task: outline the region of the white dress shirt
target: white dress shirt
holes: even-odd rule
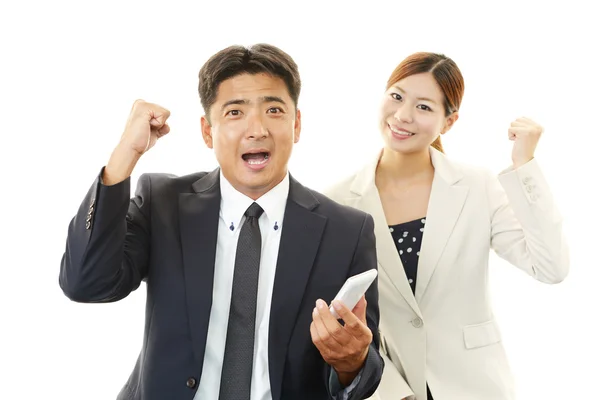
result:
[[[213,301],[211,309],[205,353],[201,378],[194,400],[215,399],[219,397],[221,377],[229,316],[237,243],[241,227],[245,219],[244,214],[254,200],[237,191],[225,178],[221,171],[220,178],[221,198],[213,289]],[[264,211],[259,220],[262,242],[257,301],[253,366],[251,384],[251,400],[272,400],[269,372],[268,354],[269,346],[269,329],[271,302],[284,216],[289,190],[289,173],[279,184],[255,201]],[[339,383],[337,375],[333,369],[329,381],[329,387],[334,399],[346,400],[362,376],[362,369],[350,385],[343,389]]]
[[[227,331],[231,298],[235,259],[238,239],[241,227],[245,219],[244,213],[254,200],[237,191],[224,177],[221,172],[220,180],[221,200],[215,265],[213,299],[210,315],[207,340],[200,384],[194,399],[218,399],[219,395],[222,369]],[[272,294],[284,215],[289,189],[289,174],[280,183],[256,201],[264,211],[259,220],[262,242],[256,315],[254,357],[251,387],[251,400],[272,400],[269,375],[268,352],[269,323]]]

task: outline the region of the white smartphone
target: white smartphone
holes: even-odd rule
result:
[[[377,269],[372,269],[348,278],[334,299],[335,300],[339,300],[351,310],[353,309],[370,286],[377,276]],[[330,311],[335,318],[340,319],[339,316],[331,304]]]

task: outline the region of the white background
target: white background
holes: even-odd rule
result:
[[[449,156],[498,171],[509,165],[511,145],[506,132],[511,121],[524,114],[546,127],[537,154],[564,217],[572,253],[571,274],[561,285],[542,285],[494,256],[491,267],[495,308],[521,399],[597,398],[600,360],[598,235],[600,224],[597,192],[599,131],[598,14],[591,11],[591,2],[512,1],[468,3],[457,1],[370,1],[353,5],[346,1],[295,2],[103,1],[2,1],[0,12],[1,227],[0,330],[0,399],[114,399],[134,365],[142,341],[145,293],[143,287],[118,304],[77,305],[64,297],[57,283],[68,223],[121,135],[132,101],[140,97],[171,109],[171,133],[143,158],[134,173],[134,184],[142,172],[169,172],[180,174],[216,167],[213,154],[204,147],[199,130],[200,106],[196,89],[198,69],[211,54],[231,44],[273,43],[288,52],[298,63],[303,81],[300,107],[303,112],[303,132],[289,165],[293,175],[305,184],[320,190],[362,166],[381,146],[377,126],[377,110],[389,74],[402,59],[414,51],[441,51],[456,60],[466,79],[466,91],[459,121],[443,140]]]

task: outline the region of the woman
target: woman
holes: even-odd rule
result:
[[[513,141],[512,166],[497,177],[485,170],[457,163],[444,155],[440,137],[456,122],[464,90],[463,77],[457,65],[444,55],[418,52],[405,59],[394,71],[389,80],[382,105],[380,126],[385,146],[373,161],[358,173],[325,192],[333,199],[368,212],[374,217],[378,252],[382,347],[387,366],[377,394],[382,400],[415,399],[505,400],[514,398],[511,376],[490,302],[488,283],[488,265],[490,248],[494,249],[498,255],[538,280],[547,283],[558,283],[564,279],[569,270],[568,249],[562,234],[562,222],[545,179],[533,155],[543,129],[533,121],[523,118],[516,119],[508,130],[508,138]]]

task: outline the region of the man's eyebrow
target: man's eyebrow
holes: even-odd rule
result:
[[[223,110],[227,107],[233,105],[248,105],[252,102],[246,99],[233,99],[227,101],[222,105],[221,110]],[[263,103],[267,103],[274,102],[279,103],[284,105],[288,105],[286,103],[281,97],[277,96],[264,96],[260,98],[260,102]]]
[[[248,100],[240,99],[234,99],[226,102],[222,105],[221,110],[223,110],[227,107],[231,105],[240,105],[249,104],[249,102]]]
[[[265,96],[261,98],[261,100],[263,103],[274,102],[280,103],[286,105],[286,102],[281,98],[277,96]]]

